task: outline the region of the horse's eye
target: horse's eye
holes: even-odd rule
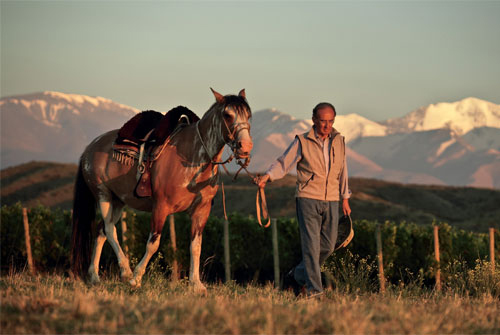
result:
[[[224,115],[224,118],[228,120],[232,119],[232,114],[227,112],[224,112],[223,117]]]

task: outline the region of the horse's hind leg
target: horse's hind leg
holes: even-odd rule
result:
[[[92,253],[90,266],[88,270],[89,279],[91,284],[98,283],[100,281],[98,273],[99,269],[99,262],[103,246],[106,240],[106,237],[103,230],[103,223],[101,222],[98,226],[98,234],[96,238],[94,243],[94,247]]]
[[[119,244],[115,224],[121,219],[124,204],[118,201],[110,201],[100,198],[99,203],[103,218],[104,218],[104,231],[107,240],[110,244],[117,257],[120,268],[120,272],[122,280],[129,280],[132,276],[132,272],[130,268],[129,261],[125,254],[123,252]],[[98,242],[100,237],[96,238]]]

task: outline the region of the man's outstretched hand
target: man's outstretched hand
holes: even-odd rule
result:
[[[263,174],[265,175],[259,176],[254,178],[254,183],[260,188],[264,188],[270,177],[268,174]]]

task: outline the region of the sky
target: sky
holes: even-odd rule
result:
[[[470,96],[500,104],[500,1],[8,1],[0,0],[1,19],[0,92],[1,97],[45,91],[54,91],[104,97],[141,110],[166,111],[178,105],[185,105],[201,116],[214,101],[210,87],[223,94],[237,94],[243,87],[253,111],[274,108],[301,119],[310,119],[312,109],[319,101],[333,102],[339,114],[356,113],[375,121],[402,116],[420,107],[433,103],[457,101]]]

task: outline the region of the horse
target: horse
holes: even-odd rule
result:
[[[130,165],[123,164],[112,157],[113,150],[112,146],[117,136],[118,130],[112,130],[94,139],[86,148],[80,158],[75,187],[72,230],[72,271],[77,276],[88,276],[90,283],[99,283],[99,260],[105,240],[110,243],[118,260],[121,279],[129,282],[132,287],[140,287],[142,278],[150,259],[158,249],[162,231],[167,215],[179,212],[187,212],[191,219],[191,230],[189,284],[197,292],[207,292],[200,279],[199,270],[202,239],[202,233],[210,212],[212,201],[218,189],[218,164],[221,160],[224,146],[229,145],[236,159],[248,161],[253,144],[250,132],[251,109],[246,99],[245,90],[241,90],[238,95],[223,95],[211,89],[215,99],[214,103],[198,122],[187,125],[171,135],[166,143],[157,150],[159,156],[153,162],[150,169],[151,179],[151,197],[140,198],[133,192],[137,182],[137,161]],[[123,252],[118,241],[115,225],[120,219],[125,205],[138,210],[152,212],[151,221],[151,228],[147,242],[145,254],[132,273],[128,258]],[[94,224],[98,205],[104,221],[99,226]]]

